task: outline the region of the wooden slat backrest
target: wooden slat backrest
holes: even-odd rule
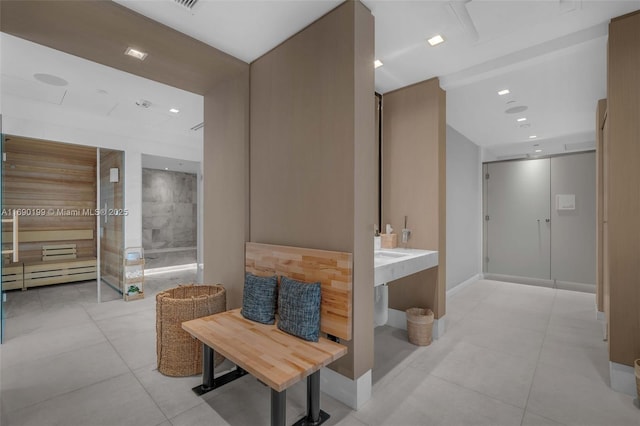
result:
[[[55,245],[42,245],[42,260],[45,261],[61,260],[68,259],[77,259],[77,253],[76,244],[57,244]]]
[[[320,282],[322,294],[321,309],[321,331],[328,334],[350,341],[352,337],[352,290],[353,262],[352,253],[254,243],[246,243],[245,264],[246,271],[261,276],[268,276],[273,275],[284,276],[304,282]]]
[[[41,231],[27,230],[19,231],[18,240],[19,238],[20,243],[37,242],[84,240],[90,240],[94,238],[94,231],[91,229],[75,229],[71,230],[39,230]],[[12,242],[13,237],[11,232],[3,232],[3,243]]]

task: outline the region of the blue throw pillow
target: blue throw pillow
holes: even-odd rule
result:
[[[306,283],[298,281],[282,276],[280,280],[280,286],[278,300],[279,319],[278,324],[278,328],[283,331],[309,341],[317,342],[319,340],[320,322],[321,286],[319,282],[313,283]]]
[[[241,313],[245,318],[265,324],[274,324],[275,320],[276,299],[277,287],[277,276],[265,277],[257,276],[246,272]]]

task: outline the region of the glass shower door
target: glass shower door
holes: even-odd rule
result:
[[[485,273],[542,279],[550,280],[551,227],[550,220],[550,159],[543,159],[489,163],[485,167]]]
[[[100,288],[99,301],[112,300],[117,294],[118,298],[122,297],[123,289],[123,261],[124,239],[124,220],[127,212],[124,208],[124,152],[115,150],[99,148],[99,207],[100,211],[98,227],[99,248]]]

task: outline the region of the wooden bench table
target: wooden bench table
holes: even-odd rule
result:
[[[320,369],[346,354],[347,347],[338,343],[338,339],[349,341],[352,337],[352,297],[353,257],[351,253],[247,242],[245,246],[245,271],[260,276],[284,276],[308,283],[321,282],[320,329],[328,338],[320,337],[319,342],[309,342],[281,331],[274,325],[265,325],[245,319],[237,309],[182,323],[182,328],[203,343],[203,384],[193,389],[198,395],[207,392],[249,373],[271,388],[271,426],[285,426],[286,388],[307,377],[307,415],[294,425],[320,425],[330,416],[320,409]],[[213,354],[215,350],[237,365],[237,369],[214,379]]]
[[[266,325],[245,319],[241,314],[240,308],[222,313],[185,322],[181,326],[204,344],[203,369],[203,384],[193,389],[196,393],[202,394],[225,384],[248,373],[271,388],[271,425],[284,426],[286,419],[286,388],[307,377],[307,415],[295,424],[300,425],[319,425],[330,416],[320,409],[320,369],[347,353],[347,348],[339,343],[321,337],[318,342],[309,342],[283,332],[274,325]],[[214,380],[213,351],[217,351],[236,365],[238,369]]]

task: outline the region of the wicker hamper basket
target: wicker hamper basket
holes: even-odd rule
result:
[[[156,345],[158,370],[164,375],[178,377],[200,374],[202,370],[202,343],[181,328],[182,322],[226,311],[226,291],[222,285],[181,285],[156,294],[156,324],[157,340]],[[216,352],[214,363],[217,366],[225,359]]]
[[[421,346],[428,346],[432,341],[432,333],[434,317],[434,313],[429,309],[415,308],[411,308],[406,311],[407,323],[407,328],[409,341],[413,344]]]

